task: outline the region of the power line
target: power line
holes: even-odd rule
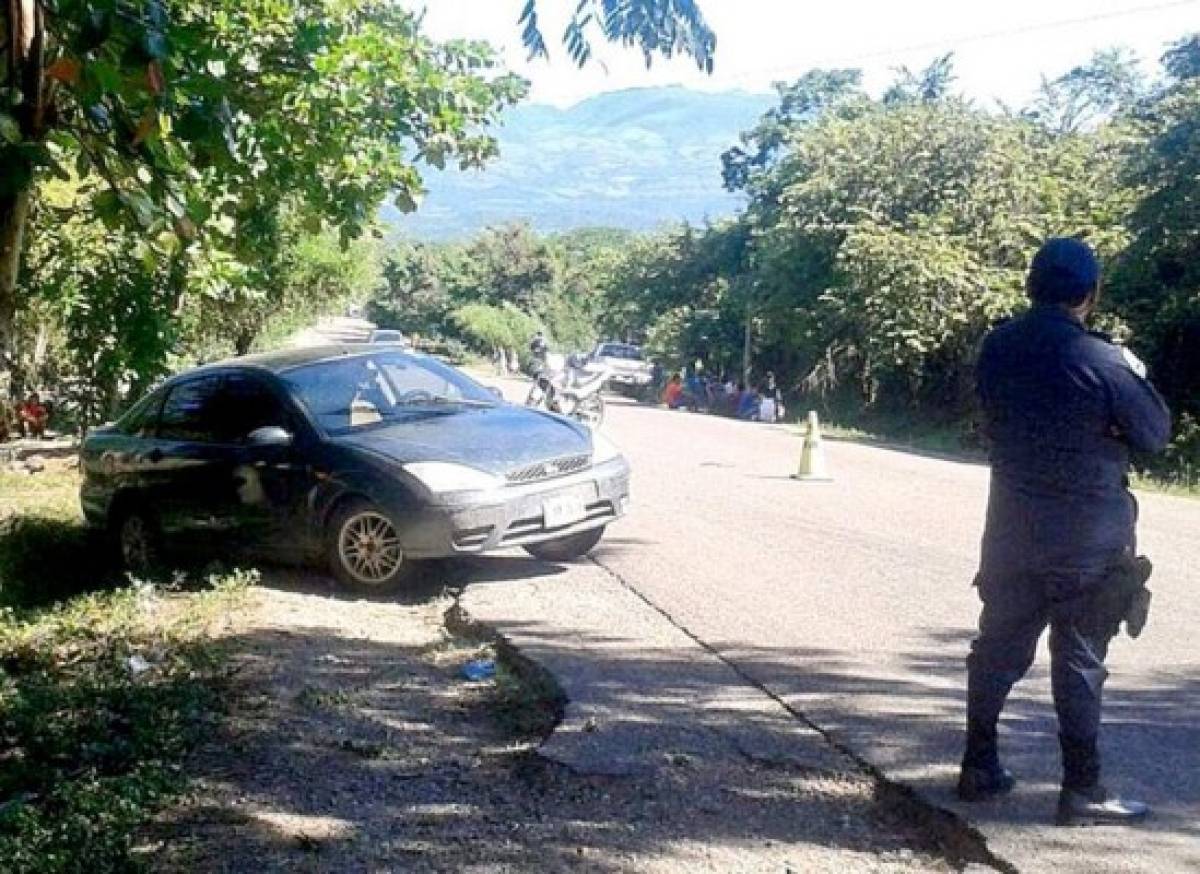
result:
[[[802,68],[790,65],[752,70],[737,74],[734,78],[740,79],[811,68],[815,66],[849,66],[865,61],[880,59],[914,52],[959,47],[969,44],[1026,35],[1039,32],[1123,18],[1148,13],[1194,5],[1200,0],[1172,0],[1163,2],[1073,18],[1019,26],[1012,28],[955,37],[947,37],[935,40],[841,57],[836,59],[823,59]]]

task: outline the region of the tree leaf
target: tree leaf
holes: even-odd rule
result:
[[[2,141],[14,144],[21,142],[23,138],[20,126],[16,119],[4,111],[0,111],[0,141]]]

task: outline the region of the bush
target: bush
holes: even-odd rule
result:
[[[134,869],[133,836],[152,813],[186,785],[178,763],[205,726],[204,714],[217,706],[222,652],[203,637],[214,610],[225,611],[250,580],[247,574],[209,579],[211,591],[192,600],[184,611],[163,611],[161,594],[148,585],[77,598],[68,605],[20,619],[11,609],[0,611],[0,737],[5,742],[0,760],[0,855],[6,872],[114,872]]]

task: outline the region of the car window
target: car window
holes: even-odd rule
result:
[[[217,442],[218,438],[214,404],[221,382],[221,376],[215,375],[190,380],[176,384],[170,388],[160,416],[158,434],[163,439],[193,442]]]
[[[470,406],[493,406],[496,402],[495,396],[459,372],[431,359],[397,352],[343,358],[301,366],[285,372],[281,376],[313,417],[327,430],[335,432],[413,416],[455,412]]]
[[[117,423],[117,427],[122,433],[133,436],[144,437],[152,436],[155,431],[165,392],[161,388],[144,397],[122,416]]]
[[[639,347],[620,344],[606,344],[601,347],[600,357],[616,358],[635,361],[642,361],[642,355]]]
[[[262,427],[277,426],[289,431],[294,430],[292,420],[278,397],[262,379],[249,374],[233,373],[224,377],[212,412],[214,436],[217,441],[225,443],[242,443],[250,433]]]

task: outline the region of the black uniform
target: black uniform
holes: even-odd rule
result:
[[[1025,674],[1034,659],[1038,639],[1048,625],[1051,630],[1052,683],[1063,749],[1064,787],[1094,786],[1100,772],[1097,748],[1104,663],[1111,634],[1097,632],[1087,613],[1114,566],[1135,549],[1136,503],[1127,489],[1129,450],[1162,450],[1170,438],[1170,414],[1156,390],[1130,367],[1120,349],[1057,306],[1037,304],[1027,313],[993,331],[985,340],[976,374],[991,447],[991,488],[977,585],[984,604],[979,633],[968,658],[968,747],[964,765],[997,768],[995,725],[1011,686]]]

